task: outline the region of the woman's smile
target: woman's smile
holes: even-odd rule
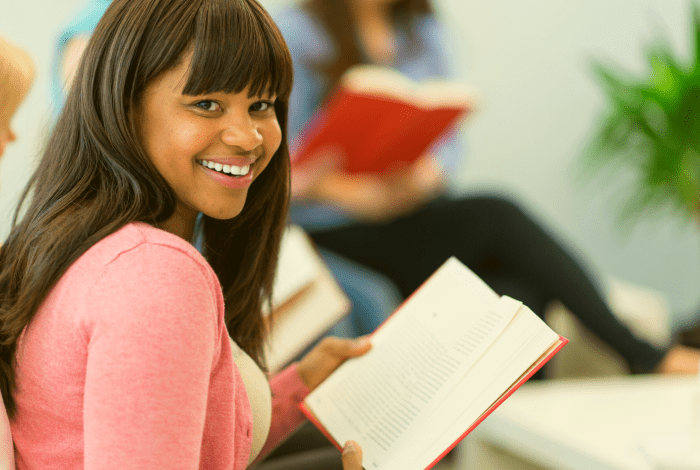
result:
[[[213,160],[196,160],[207,175],[215,181],[230,189],[237,189],[248,188],[254,179],[255,171],[255,160],[246,162],[240,162],[239,159],[233,161],[225,159],[217,159]]]

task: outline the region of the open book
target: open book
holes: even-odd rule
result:
[[[352,173],[392,171],[416,160],[472,112],[474,100],[471,91],[461,83],[435,80],[423,82],[413,81],[392,68],[370,65],[362,65],[350,69],[341,79],[336,89],[292,145],[293,168],[302,168],[306,165],[313,164],[319,159],[336,159],[340,170]]]
[[[555,354],[568,341],[555,333],[528,308],[510,297],[500,297],[456,258],[450,258],[372,335],[373,348],[364,356],[346,361],[305,399],[301,409],[336,446],[350,439],[358,442],[363,449],[363,466],[368,470],[420,470],[430,468]]]
[[[350,311],[351,302],[334,278],[307,234],[299,226],[289,225],[285,231],[281,245],[275,280],[273,286],[272,312],[267,312],[268,334],[265,350],[268,369],[273,372],[279,370],[289,363],[325,333]]]

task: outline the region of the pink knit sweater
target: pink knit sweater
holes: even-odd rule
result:
[[[96,244],[70,267],[47,297],[21,338],[17,358],[17,414],[11,425],[19,470],[84,470],[243,469],[247,465],[252,433],[252,414],[244,386],[232,359],[224,321],[224,306],[220,284],[212,269],[195,248],[176,236],[142,223],[132,223]],[[296,406],[308,392],[293,365],[271,381],[273,400],[272,426],[263,454],[305,419]]]

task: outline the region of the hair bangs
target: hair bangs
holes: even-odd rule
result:
[[[291,92],[293,72],[291,57],[280,32],[268,13],[254,1],[244,0],[212,0],[198,13],[192,45],[192,60],[188,80],[182,93],[189,95],[198,95],[218,92],[239,93],[248,88],[249,96],[274,95],[283,100],[287,100]]]

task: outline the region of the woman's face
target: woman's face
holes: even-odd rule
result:
[[[154,165],[177,196],[177,212],[188,221],[193,221],[199,211],[220,221],[238,216],[244,206],[250,184],[259,176],[281,144],[281,131],[274,108],[274,96],[247,97],[247,90],[237,94],[220,92],[194,97],[181,94],[188,77],[190,60],[189,54],[179,66],[156,78],[146,89],[135,110],[140,141]]]

